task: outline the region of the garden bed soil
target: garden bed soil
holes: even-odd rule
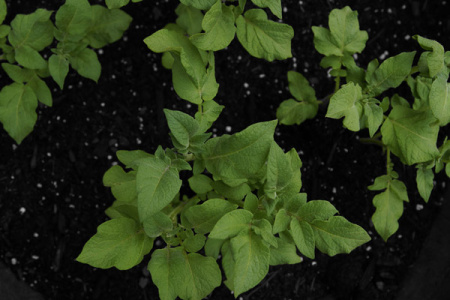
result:
[[[98,85],[73,74],[67,78],[64,91],[59,91],[55,82],[47,81],[53,90],[54,107],[39,106],[37,124],[32,134],[18,147],[4,131],[0,131],[0,261],[4,264],[5,278],[13,276],[46,299],[156,299],[157,291],[146,268],[147,259],[133,269],[126,271],[96,269],[75,261],[84,244],[96,231],[97,226],[108,219],[103,212],[114,200],[109,189],[102,186],[102,176],[107,169],[117,162],[115,155],[117,149],[154,151],[158,145],[171,147],[162,108],[178,109],[193,114],[196,108],[177,98],[171,86],[171,73],[160,66],[160,55],[151,53],[141,40],[175,19],[174,9],[178,0],[132,3],[125,9],[134,19],[124,39],[97,52],[103,68]],[[375,210],[371,204],[374,193],[367,190],[373,179],[385,173],[385,157],[377,146],[364,144],[359,141],[367,132],[354,133],[344,129],[341,121],[324,118],[325,112],[322,108],[317,117],[299,126],[278,126],[275,139],[286,151],[293,147],[298,151],[303,162],[302,173],[303,189],[310,199],[330,200],[344,217],[366,229],[373,239],[350,254],[330,257],[318,253],[315,260],[306,259],[300,264],[271,267],[266,279],[255,288],[239,297],[243,299],[394,299],[410,280],[408,276],[418,258],[432,225],[448,196],[448,178],[439,173],[429,204],[425,204],[418,194],[415,185],[415,170],[394,161],[396,170],[407,186],[410,202],[406,204],[398,232],[385,243],[376,233],[369,219]],[[372,58],[382,59],[405,51],[420,50],[410,36],[417,34],[437,40],[450,50],[450,23],[448,16],[450,5],[447,1],[283,1],[285,8],[282,21],[294,27],[295,35],[292,45],[293,58],[285,61],[269,63],[249,56],[236,41],[216,55],[216,74],[220,87],[216,101],[226,107],[213,129],[213,133],[218,135],[240,131],[252,123],[274,119],[276,109],[281,101],[289,98],[286,73],[293,69],[305,75],[316,89],[318,98],[325,98],[333,89],[334,83],[319,66],[321,57],[314,49],[311,25],[326,25],[329,11],[348,5],[358,11],[361,29],[369,31],[369,41],[363,54],[358,55],[358,63],[365,67]],[[20,13],[29,13],[40,7],[55,10],[59,1],[7,1],[10,16]],[[208,299],[234,299],[233,295],[223,284],[210,295]],[[10,83],[5,74],[0,72],[0,86]]]

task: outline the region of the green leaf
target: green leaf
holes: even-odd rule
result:
[[[162,212],[159,212],[155,214],[150,216],[143,221],[143,225],[145,233],[151,238],[155,238],[159,236],[164,232],[171,231],[173,228],[173,223],[171,219],[170,219],[168,215]]]
[[[19,144],[20,144],[27,135],[32,131],[37,119],[36,109],[38,104],[37,98],[31,87],[18,83],[13,83],[3,87],[0,93],[0,122],[3,123],[3,127],[14,140]]]
[[[202,27],[205,32],[196,34],[190,37],[191,42],[198,48],[204,50],[218,51],[228,46],[234,38],[236,30],[234,23],[235,20],[233,12],[231,8],[222,3],[222,1],[218,0],[206,13],[202,22]]]
[[[417,166],[416,180],[417,186],[419,193],[426,203],[427,201],[428,203],[433,187],[434,174],[432,169],[428,168],[424,165]]]
[[[357,247],[371,240],[370,237],[363,228],[346,220],[346,219],[340,216],[334,216],[327,220],[314,220],[311,224],[315,234],[316,247],[322,252],[330,256],[342,253],[349,253]]]
[[[284,209],[280,209],[277,213],[275,219],[273,227],[273,234],[276,234],[284,231],[287,230],[288,227],[291,221],[291,217],[288,215],[286,210]]]
[[[253,217],[253,214],[247,210],[241,209],[237,210],[234,210],[227,213],[220,218],[215,225],[210,234],[209,237],[216,239],[227,239],[233,237],[237,235],[243,231],[247,231],[250,229],[251,221]]]
[[[435,77],[439,73],[440,73],[444,66],[444,47],[439,43],[433,40],[428,39],[422,37],[418,35],[414,35],[413,39],[417,40],[420,45],[423,49],[431,51],[432,52],[426,52],[421,55],[426,55],[427,65],[430,77]]]
[[[377,132],[383,121],[384,113],[383,115],[383,110],[379,105],[379,101],[375,99],[369,99],[368,101],[364,103],[363,109],[364,117],[365,117],[367,121],[366,122],[367,126],[369,129],[369,133],[372,138],[376,132]]]
[[[136,173],[137,172],[133,171],[126,173],[120,166],[116,165],[110,168],[103,176],[103,184],[108,187],[111,187],[111,191],[114,196],[118,201],[125,202],[129,203],[137,199],[136,182]]]
[[[272,232],[272,226],[270,222],[266,219],[261,219],[253,222],[252,226],[252,230],[257,234],[262,237],[265,242],[273,247],[278,247],[277,240]]]
[[[201,174],[198,174],[194,175],[190,178],[188,180],[190,188],[196,193],[199,194],[205,194],[213,189],[212,184],[213,183],[212,179],[205,175]]]
[[[207,238],[204,248],[206,257],[207,256],[209,256],[214,258],[217,259],[219,258],[221,248],[224,243],[224,240],[217,239],[213,239],[208,237],[208,240]]]
[[[55,24],[60,32],[64,33],[64,39],[68,39],[71,41],[75,42],[80,40],[86,35],[92,24],[92,20],[93,16],[91,6],[87,0],[66,0],[65,4],[60,7],[56,13],[55,20]],[[58,40],[59,38],[58,34],[57,36]]]
[[[21,68],[20,66],[7,63],[2,63],[1,65],[3,69],[12,80],[18,83],[25,83],[29,81],[35,74],[33,70],[25,69],[27,68]]]
[[[94,5],[92,8],[92,22],[87,33],[86,38],[91,47],[99,49],[120,39],[128,28],[132,20],[131,16],[119,9],[113,9],[109,10],[102,6],[98,5]]]
[[[309,258],[314,259],[315,257],[315,237],[314,232],[311,226],[308,222],[302,221],[297,220],[299,219],[292,218],[290,225],[291,230],[291,234],[296,246],[302,254]]]
[[[88,48],[84,48],[84,49],[70,56],[69,60],[72,67],[74,69],[78,72],[78,74],[84,77],[92,80],[98,82],[101,72],[101,65],[98,59],[96,52]]]
[[[355,53],[361,53],[365,47],[368,36],[367,32],[359,30],[358,13],[352,10],[347,6],[341,9],[333,9],[329,16],[329,30],[325,28],[313,26],[312,30],[314,34],[314,44],[317,51],[325,56],[329,56],[333,55],[341,57],[347,54],[353,55]]]
[[[129,2],[129,0],[105,0],[105,2],[107,6],[109,9],[120,8],[127,5]]]
[[[175,11],[178,17],[176,20],[176,24],[182,28],[190,35],[198,33],[202,31],[202,26],[203,14],[200,10],[193,7],[184,5],[185,4],[180,3]]]
[[[180,0],[180,2],[187,6],[191,6],[200,10],[209,10],[214,3],[215,5],[216,0]]]
[[[205,245],[206,237],[202,234],[197,234],[190,237],[189,237],[183,241],[183,247],[189,252],[197,252],[201,250],[204,246]]]
[[[212,100],[205,102],[202,105],[202,111],[195,114],[195,119],[199,122],[200,126],[199,131],[203,132],[207,131],[218,118],[224,107],[224,106],[217,104],[215,101]]]
[[[69,71],[69,62],[65,57],[61,55],[56,55],[54,54],[50,56],[48,63],[49,70],[51,75],[55,82],[59,85],[60,89],[63,89],[65,79]]]
[[[408,165],[425,162],[432,160],[439,155],[436,143],[439,130],[439,126],[436,124],[435,119],[430,111],[416,111],[407,107],[401,106],[395,106],[381,128],[382,138],[383,143],[389,147],[392,152],[402,160],[402,162]]]
[[[257,212],[258,207],[259,205],[259,201],[258,197],[254,194],[250,192],[250,193],[247,194],[244,201],[244,209],[245,209],[253,213]]]
[[[236,20],[237,31],[236,32],[238,39],[245,49],[253,56],[258,58],[262,58],[268,61],[272,61],[276,59],[280,60],[292,57],[291,50],[291,43],[294,33],[292,27],[286,24],[283,24],[268,20],[267,15],[262,9],[251,9],[246,12],[243,17],[241,14]]]
[[[52,12],[44,9],[37,9],[34,13],[26,15],[18,14],[11,23],[11,31],[8,37],[9,41],[13,47],[17,50],[23,47],[28,47],[38,52],[41,51],[52,43],[53,39],[53,32],[54,28],[50,18]]]
[[[282,238],[276,238],[278,246],[277,248],[271,247],[270,250],[270,265],[274,266],[284,264],[296,264],[302,262],[302,258],[297,254],[297,250],[295,245],[288,241]]]
[[[328,201],[322,200],[314,200],[312,201],[308,201],[305,205],[301,206],[297,213],[297,215],[300,219],[310,223],[316,220],[326,220],[333,216],[338,212],[334,206]]]
[[[98,227],[97,232],[85,245],[81,253],[77,258],[77,261],[88,264],[94,267],[104,269],[114,267],[120,270],[124,270],[132,268],[141,262],[144,255],[148,254],[152,248],[153,244],[153,240],[147,237],[138,223],[131,219],[124,218],[110,220],[105,222]]]
[[[234,259],[235,259],[233,279],[233,284],[235,297],[247,291],[260,283],[267,274],[269,269],[270,253],[269,246],[266,245],[259,236],[250,231],[248,233],[239,235],[231,239],[231,247]]]
[[[215,191],[219,194],[228,199],[239,201],[243,199],[250,191],[251,193],[251,189],[248,184],[244,183],[234,186],[230,186],[225,183],[222,181],[214,181],[212,185]]]
[[[431,110],[433,114],[439,121],[439,126],[444,126],[450,123],[450,85],[445,77],[438,77],[433,81],[429,95],[429,102]]]
[[[175,140],[173,144],[178,144],[182,148],[176,147],[181,150],[189,148],[190,141],[194,135],[198,132],[199,126],[198,122],[193,118],[187,114],[179,111],[164,109],[164,113],[166,117],[169,128],[171,132],[172,139]]]
[[[6,38],[10,32],[11,29],[10,26],[6,25],[0,25],[0,39]],[[4,42],[7,40],[4,40],[0,42],[3,44],[2,47],[7,47]],[[4,49],[3,50],[4,52]]]
[[[113,205],[105,210],[105,214],[110,218],[113,219],[126,218],[136,220],[134,221],[139,222],[139,219],[137,207],[135,205],[125,204],[121,204],[120,202],[116,201],[115,201]]]
[[[173,300],[178,296],[182,299],[194,299],[199,300],[204,298],[220,285],[222,281],[221,272],[214,258],[203,256],[197,253],[191,253],[187,254],[180,246],[176,248],[168,248],[155,250],[148,265],[153,281],[158,288],[160,300]]]
[[[256,5],[261,8],[269,8],[272,13],[280,19],[282,19],[282,11],[281,0],[252,0],[252,2]]]
[[[28,83],[29,87],[30,86],[40,102],[46,105],[51,107],[52,105],[52,95],[50,90],[46,83],[37,76],[35,74]]]
[[[162,210],[166,206],[170,204],[179,191],[181,187],[182,182],[179,178],[178,171],[165,161],[155,157],[151,157],[149,158],[143,159],[138,168],[136,179],[137,185],[139,214],[141,221]]]
[[[372,76],[365,76],[368,83],[368,93],[372,95],[378,95],[390,88],[395,88],[399,86],[407,77],[410,74],[414,57],[416,52],[415,51],[411,52],[405,52],[389,58],[384,61],[373,73]]]
[[[44,59],[40,54],[39,52],[29,46],[22,46],[20,47],[15,49],[15,58],[19,64],[27,68],[32,69],[43,69],[47,67],[47,63]]]
[[[216,224],[223,216],[237,208],[237,205],[231,203],[225,200],[221,199],[211,199],[206,201],[202,204],[193,206],[188,209],[184,212],[184,215],[188,220],[197,233],[203,234],[211,232]],[[234,220],[234,215],[227,217]],[[210,239],[214,237],[210,235]]]
[[[275,121],[257,123],[252,125],[240,132],[230,136],[226,135],[211,139],[206,142],[204,158],[208,171],[212,173],[215,179],[221,179],[226,178],[235,179],[248,178],[257,173],[265,163],[269,152],[276,124]]]
[[[153,157],[153,155],[141,150],[134,150],[130,151],[124,150],[120,150],[116,152],[116,155],[120,162],[122,162],[128,168],[132,168],[136,170],[139,163],[143,159],[151,157]]]
[[[2,24],[7,14],[7,7],[5,1],[6,0],[0,0],[0,24]]]
[[[337,119],[344,117],[343,125],[348,129],[352,131],[359,131],[361,128],[361,119],[363,112],[363,108],[361,103],[362,97],[362,91],[361,87],[357,84],[351,82],[344,85],[331,97],[326,116],[330,118]]]
[[[390,179],[387,183],[386,190],[381,193],[376,195],[373,199],[373,203],[376,208],[376,210],[372,217],[372,220],[376,230],[385,241],[393,234],[397,231],[399,226],[398,221],[403,212],[403,201],[409,201],[406,189],[406,187],[403,182],[394,179]]]

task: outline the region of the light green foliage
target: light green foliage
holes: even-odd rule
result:
[[[326,117],[337,119],[344,117],[343,124],[347,129],[354,131],[359,131],[361,128],[361,122],[360,120],[363,113],[362,98],[362,90],[360,86],[353,83],[349,83],[345,85],[334,94],[330,100]]]
[[[319,103],[315,95],[315,91],[309,84],[309,83],[305,77],[299,73],[294,71],[289,71],[288,74],[289,89],[294,99],[289,99],[282,102],[277,110],[276,114],[280,124],[289,125],[297,124],[299,125],[308,119],[311,119],[315,117],[317,113]]]
[[[210,234],[210,237],[214,239],[227,239],[231,237],[237,236],[239,233],[249,231],[251,221],[253,217],[252,213],[246,210],[234,210],[224,215],[215,225]]]
[[[149,253],[153,245],[153,240],[146,236],[140,225],[134,220],[126,218],[119,218],[107,221],[99,226],[96,233],[85,245],[81,254],[77,257],[77,261],[89,264],[98,268],[106,268],[115,267],[120,270],[124,270],[129,269],[140,263],[145,255]]]
[[[202,31],[202,21],[204,16],[201,10],[197,9],[193,7],[184,5],[185,4],[180,3],[178,7],[177,7],[175,11],[178,16],[176,23],[178,25],[186,31],[189,35],[193,35]]]
[[[185,215],[189,221],[196,232],[201,233],[207,233],[211,232],[218,221],[226,214],[236,209],[237,205],[231,203],[227,201],[220,199],[211,199],[206,201],[202,204],[193,206],[186,210]],[[227,218],[231,218],[232,216],[227,217]],[[212,238],[214,236],[209,236]],[[222,237],[218,237],[219,239]]]
[[[444,126],[450,123],[450,85],[447,81],[447,77],[437,77],[433,82],[431,88],[429,92],[429,103],[431,110],[433,114],[439,121],[439,126]]]
[[[181,3],[187,6],[191,6],[200,10],[208,10],[218,1],[214,0],[180,0]]]
[[[422,164],[417,166],[416,181],[418,190],[420,195],[424,200],[426,202],[428,202],[434,185],[433,182],[434,178],[434,174],[432,169],[428,166],[424,164]]]
[[[234,15],[230,7],[227,6],[218,0],[205,15],[202,22],[202,27],[205,32],[196,34],[190,37],[191,42],[199,49],[217,51],[222,49],[228,46],[234,38],[236,29],[234,25]]]
[[[373,203],[376,208],[376,210],[372,217],[373,223],[377,231],[385,241],[393,234],[397,231],[399,226],[398,221],[403,212],[403,201],[409,201],[406,189],[406,187],[403,182],[396,179],[396,173],[394,176],[388,175],[384,175],[376,178],[374,184],[367,188],[374,191],[385,190],[373,198]]]
[[[428,73],[430,77],[434,77],[441,72],[444,71],[444,65],[445,56],[444,49],[442,45],[436,41],[425,38],[418,35],[412,36],[420,45],[423,49],[428,50],[421,55],[421,60],[426,60],[426,69],[424,64],[419,64],[420,72]]]
[[[205,297],[221,284],[222,279],[220,270],[214,258],[203,256],[197,253],[191,253],[187,254],[181,247],[169,248],[155,250],[149,263],[148,268],[151,274],[153,282],[157,285],[159,292],[160,300],[170,300],[174,299],[178,296],[183,299],[201,300]]]
[[[432,160],[438,156],[439,152],[436,145],[439,128],[435,121],[434,117],[430,111],[416,111],[410,108],[402,106],[395,106],[384,123],[381,129],[383,143],[389,147],[393,153],[401,159],[404,164],[411,165],[426,162]]]
[[[251,9],[244,14],[239,16],[236,20],[237,31],[236,33],[240,42],[249,53],[251,55],[258,58],[262,58],[268,61],[279,60],[288,58],[292,56],[291,51],[291,41],[293,37],[293,28],[286,24],[283,24],[268,20],[267,14],[262,9]]]
[[[258,6],[262,8],[269,8],[272,13],[277,17],[280,19],[282,19],[282,11],[281,0],[252,0],[253,3]]]
[[[143,225],[145,232],[149,237],[154,238],[158,237],[159,236],[164,232],[168,232],[172,230],[173,228],[173,223],[171,219],[164,213],[163,212],[159,212],[157,213],[152,215],[148,217],[143,221]]]
[[[136,171],[131,171],[127,173],[120,166],[116,165],[110,168],[103,176],[103,184],[108,187],[111,187],[111,191],[114,196],[118,201],[127,203],[131,203],[137,199],[136,184]]]
[[[100,76],[101,70],[101,66],[96,53],[90,49],[86,48],[78,52],[74,53],[74,55],[69,58],[70,65],[82,76],[97,82]]]

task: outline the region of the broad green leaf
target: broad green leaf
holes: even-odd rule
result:
[[[180,3],[175,11],[178,17],[176,20],[176,24],[183,28],[189,35],[193,35],[202,31],[202,26],[203,14],[200,10],[193,7],[184,5],[185,4]]]
[[[155,238],[159,236],[164,232],[172,230],[173,226],[173,222],[172,221],[167,214],[166,214],[162,212],[159,212],[155,214],[150,216],[143,221],[143,225],[145,233],[151,238]]]
[[[199,126],[198,122],[193,118],[187,114],[179,111],[173,110],[164,109],[164,113],[166,117],[169,128],[171,132],[172,140],[173,138],[175,143],[177,143],[181,146],[180,150],[188,148],[190,143],[190,139],[198,132]]]
[[[434,116],[439,120],[439,125],[444,126],[450,123],[450,85],[445,77],[438,77],[433,81],[429,95],[429,104]]]
[[[284,204],[284,208],[285,208],[287,212],[289,212],[293,214],[297,214],[297,213],[301,207],[307,203],[307,194],[305,193],[300,193],[296,195],[295,195],[287,200]]]
[[[116,199],[122,202],[130,202],[134,201],[137,197],[136,186],[136,173],[137,172],[133,171],[126,173],[120,166],[116,165],[110,168],[103,176],[103,184],[108,187],[111,187],[111,191]]]
[[[10,32],[11,29],[10,26],[6,25],[1,25],[1,22],[0,25],[0,39],[6,38]],[[0,41],[1,43],[4,48],[8,47],[5,43],[6,39],[5,39],[1,41]],[[4,49],[3,50],[4,52]]]
[[[132,204],[121,204],[120,202],[116,201],[113,205],[105,210],[105,214],[110,218],[113,219],[126,218],[136,220],[134,221],[139,222],[139,220],[138,211],[136,206]]]
[[[261,8],[269,8],[272,13],[277,17],[280,19],[282,19],[282,11],[281,0],[252,0],[252,2],[256,5]]]
[[[111,219],[105,222],[98,227],[97,232],[85,245],[81,253],[77,258],[77,261],[88,264],[94,267],[104,269],[114,267],[120,270],[124,270],[132,268],[141,262],[144,255],[148,254],[152,248],[153,244],[153,240],[147,237],[143,230],[137,222],[128,218]]]
[[[182,244],[186,251],[189,252],[197,252],[201,250],[204,246],[205,245],[206,237],[202,234],[198,234],[191,236],[184,240]]]
[[[117,9],[113,9],[109,10],[102,6],[98,5],[94,5],[92,8],[93,21],[88,30],[86,38],[88,41],[90,46],[94,48],[101,48],[118,40],[122,37],[124,32],[128,29],[132,19],[128,14],[121,10]]]
[[[121,162],[128,168],[132,168],[136,170],[138,165],[139,161],[146,158],[153,157],[153,155],[141,150],[134,150],[130,151],[124,150],[120,150],[116,152],[116,155],[120,162]]]
[[[15,58],[19,64],[27,68],[36,70],[39,69],[43,69],[47,67],[47,63],[40,53],[31,47],[26,45],[18,48],[15,48]]]
[[[127,5],[129,2],[129,0],[105,0],[105,2],[107,6],[109,9],[120,8]]]
[[[207,256],[209,256],[214,258],[217,259],[219,258],[221,248],[225,241],[223,240],[217,239],[213,239],[208,237],[208,240],[207,238],[204,248],[206,257]]]
[[[253,213],[257,212],[258,207],[259,205],[259,201],[258,197],[254,194],[250,192],[250,193],[247,194],[244,201],[244,209],[245,209]]]
[[[317,99],[315,94],[315,90],[311,86],[306,78],[301,74],[295,71],[288,71],[287,75],[288,77],[289,90],[292,95],[295,99],[299,101],[316,102]]]
[[[86,35],[92,24],[93,13],[90,5],[87,0],[66,0],[65,4],[60,7],[56,13],[55,20],[55,24],[59,31],[63,33],[64,39],[68,39],[75,42],[80,40]]]
[[[2,24],[7,14],[7,7],[5,1],[6,0],[0,0],[0,24]]]
[[[315,237],[314,232],[310,224],[304,221],[300,221],[296,218],[292,218],[290,225],[291,230],[291,234],[296,246],[302,254],[309,258],[314,259],[315,257]]]
[[[343,123],[345,127],[352,131],[359,131],[361,128],[361,119],[363,112],[363,108],[361,103],[362,97],[362,90],[360,86],[351,82],[344,85],[331,97],[326,116],[330,118],[337,119],[345,117]]]
[[[291,221],[291,217],[288,215],[286,210],[284,209],[280,209],[277,213],[275,219],[273,227],[273,234],[276,234],[285,231],[288,227]]]
[[[151,157],[149,158],[143,159],[138,168],[136,178],[138,197],[138,203],[139,213],[141,221],[145,220],[148,217],[160,211],[172,201],[179,191],[181,187],[181,181],[177,170],[169,165],[167,162],[156,157]]]
[[[216,138],[211,139],[205,143],[205,152],[204,156],[206,167],[213,175],[217,179],[227,178],[234,179],[246,179],[257,173],[265,163],[269,152],[276,124],[276,121],[268,121],[254,124],[240,132],[230,136],[226,135]]]
[[[50,56],[48,63],[49,70],[51,75],[55,82],[59,85],[60,89],[63,89],[65,79],[69,71],[69,61],[63,56],[54,54]]]
[[[414,51],[412,52],[405,52],[389,58],[382,62],[380,66],[373,72],[372,76],[366,78],[368,85],[368,93],[375,96],[380,94],[390,88],[395,88],[399,86],[407,77],[410,74],[414,57],[416,52]]]
[[[210,234],[209,237],[216,239],[225,239],[233,237],[237,235],[243,231],[247,231],[250,229],[251,221],[253,217],[253,214],[247,210],[241,209],[237,210],[234,210],[227,213],[220,218],[215,225]]]
[[[216,224],[223,216],[237,208],[237,205],[234,204],[222,199],[211,199],[206,201],[200,205],[196,205],[191,207],[184,212],[184,216],[188,219],[194,229],[198,233],[203,234],[211,232]],[[240,216],[234,217],[232,216],[226,217],[235,220]],[[210,235],[211,238],[215,238],[214,237]],[[237,213],[238,215],[241,213]]]
[[[384,113],[383,115],[383,110],[379,105],[379,101],[375,99],[371,99],[364,103],[363,110],[364,116],[366,119],[366,123],[369,130],[369,133],[372,138],[376,132],[377,132],[383,121]]]
[[[271,247],[270,250],[270,260],[269,262],[272,266],[284,264],[296,264],[302,262],[302,258],[297,254],[297,250],[295,245],[281,238],[276,238],[278,246],[277,248]]]
[[[291,43],[294,33],[292,27],[286,24],[283,24],[268,20],[267,15],[262,9],[252,9],[247,11],[244,15],[240,15],[236,20],[237,29],[236,33],[240,42],[247,51],[253,56],[258,58],[262,58],[268,61],[272,61],[276,59],[281,60],[292,57],[291,50]]]
[[[427,66],[430,77],[435,77],[439,73],[440,73],[444,66],[444,47],[439,43],[433,40],[428,39],[422,37],[418,35],[412,37],[419,43],[422,48],[432,52],[427,52],[421,55],[426,55]]]
[[[432,169],[428,168],[424,165],[417,166],[416,180],[417,186],[419,193],[426,203],[428,201],[432,191],[433,187],[434,174]]]
[[[204,50],[218,51],[228,46],[234,38],[236,30],[234,23],[234,15],[231,8],[222,3],[222,1],[218,0],[205,15],[202,22],[202,27],[205,33],[199,33],[190,37],[191,42],[198,48]]]
[[[226,278],[225,282],[224,283],[228,289],[234,291],[234,277],[235,271],[234,271],[236,263],[232,251],[231,244],[229,240],[227,240],[222,243],[221,252],[222,267],[224,271]]]
[[[247,232],[249,233],[239,235],[231,239],[231,247],[234,259],[235,259],[233,283],[235,297],[247,291],[260,283],[267,274],[269,269],[270,253],[269,247],[264,243],[260,237],[251,231]]]
[[[297,213],[297,215],[300,219],[310,223],[316,220],[326,220],[333,216],[338,212],[334,206],[328,201],[322,200],[314,200],[312,201],[308,201],[305,205],[301,206]]]
[[[18,83],[26,83],[31,80],[35,74],[34,70],[30,70],[25,68],[21,68],[20,66],[7,63],[2,63],[1,65],[3,69],[12,80]]]
[[[213,189],[212,184],[213,183],[212,179],[205,175],[201,174],[196,174],[188,179],[188,182],[190,187],[195,193],[200,194],[205,194]]]
[[[44,9],[37,9],[34,13],[26,15],[18,14],[11,23],[11,31],[8,37],[10,44],[17,50],[26,46],[38,52],[41,51],[52,43],[53,39],[53,25],[50,19],[52,12]]]
[[[31,87],[18,83],[13,83],[3,87],[0,93],[0,122],[3,123],[3,127],[14,140],[19,144],[20,144],[27,135],[32,131],[37,119],[36,109],[38,104],[37,98]]]
[[[191,6],[200,10],[209,10],[213,4],[217,1],[215,0],[180,0],[180,2],[187,6]]]
[[[92,80],[98,82],[101,72],[101,65],[98,59],[96,52],[91,49],[85,48],[79,52],[71,55],[69,58],[70,64],[78,73],[80,75],[84,77]]]
[[[199,131],[203,132],[207,131],[218,118],[224,107],[224,106],[217,104],[215,101],[212,100],[205,102],[202,104],[202,108],[201,112],[197,112],[195,115],[195,119],[199,122],[200,126],[200,127]]]
[[[406,187],[403,182],[394,179],[389,181],[387,185],[386,190],[381,193],[376,195],[373,199],[373,203],[376,208],[376,210],[372,217],[372,220],[376,230],[385,241],[393,234],[397,231],[399,226],[398,221],[403,212],[403,201],[409,201],[406,189]]]
[[[430,111],[416,111],[407,107],[401,106],[395,106],[381,128],[382,138],[383,143],[389,147],[392,152],[402,160],[402,162],[408,165],[425,162],[432,160],[440,154],[436,146],[437,137],[440,127],[436,124],[435,119]]]
[[[341,9],[333,9],[329,16],[329,29],[313,26],[312,30],[314,34],[314,44],[317,51],[325,56],[329,56],[333,55],[341,57],[347,54],[361,53],[365,47],[368,36],[367,32],[359,30],[358,13],[352,10],[347,6]]]
[[[53,102],[52,99],[52,95],[50,90],[46,83],[42,80],[36,75],[34,75],[28,83],[28,84],[36,95],[38,100],[42,103],[46,105],[51,107]]]
[[[241,200],[250,192],[251,192],[251,189],[247,183],[242,183],[238,185],[234,186],[230,186],[225,183],[222,181],[213,181],[212,185],[215,191],[219,194],[228,199],[240,201]]]
[[[311,227],[314,229],[316,246],[320,251],[330,256],[342,253],[349,253],[357,247],[371,240],[370,237],[363,228],[355,224],[353,224],[341,216],[334,216],[327,220],[316,220],[311,223]]]
[[[201,300],[209,294],[222,283],[221,272],[214,258],[203,256],[197,253],[191,253],[187,254],[180,246],[176,248],[168,248],[155,250],[148,265],[153,281],[158,288],[159,292],[159,296],[161,300],[173,300],[178,296],[182,299],[190,299]]]
[[[252,230],[257,234],[262,237],[263,241],[264,241],[268,244],[273,247],[278,247],[277,240],[272,232],[272,226],[270,222],[266,219],[261,219],[253,222],[252,226]]]

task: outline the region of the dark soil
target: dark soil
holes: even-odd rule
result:
[[[177,97],[171,86],[171,73],[161,67],[160,56],[150,52],[141,40],[174,19],[176,0],[137,2],[125,8],[134,20],[124,39],[98,52],[102,65],[102,76],[97,84],[73,74],[66,80],[65,90],[61,92],[51,80],[47,81],[54,91],[54,104],[52,108],[38,107],[39,118],[33,133],[18,147],[4,131],[0,131],[0,259],[15,276],[48,299],[156,299],[158,292],[145,268],[148,258],[140,265],[128,271],[95,269],[75,261],[84,244],[96,231],[98,225],[108,219],[103,212],[114,201],[110,191],[102,185],[102,177],[105,171],[116,162],[115,153],[118,149],[141,149],[152,153],[158,145],[171,147],[162,108],[176,108],[192,114],[195,109]],[[395,168],[407,186],[410,202],[406,204],[399,231],[385,243],[375,232],[369,217],[375,212],[371,200],[375,194],[367,190],[373,179],[385,172],[385,159],[379,147],[359,143],[358,138],[368,136],[367,132],[354,133],[344,129],[340,120],[326,119],[322,110],[317,117],[299,126],[279,126],[276,133],[276,140],[286,151],[295,146],[303,161],[303,190],[312,199],[328,199],[337,207],[341,215],[365,228],[373,240],[349,254],[330,258],[319,253],[316,260],[305,259],[301,264],[273,267],[264,281],[252,290],[240,296],[241,299],[393,299],[398,293],[410,267],[416,260],[444,199],[448,179],[441,174],[436,177],[436,185],[428,205],[421,200],[415,186],[415,170],[396,162]],[[440,41],[446,49],[450,49],[450,4],[446,1],[283,1],[285,9],[283,21],[294,27],[295,35],[292,46],[293,59],[270,63],[250,57],[236,41],[216,55],[217,80],[221,85],[216,101],[227,106],[212,130],[216,135],[240,131],[252,123],[274,119],[276,109],[281,101],[290,97],[287,87],[286,71],[296,70],[304,74],[315,86],[319,99],[326,96],[333,90],[333,82],[318,65],[321,57],[314,49],[311,25],[327,25],[328,12],[347,5],[359,11],[360,28],[369,31],[369,43],[358,61],[364,67],[373,58],[382,59],[403,51],[420,50],[410,36],[417,34]],[[9,15],[8,24],[16,13],[31,13],[38,7],[56,10],[60,1],[8,1]],[[223,284],[213,292],[209,299],[234,299]],[[0,72],[0,86],[10,83],[5,74]]]

